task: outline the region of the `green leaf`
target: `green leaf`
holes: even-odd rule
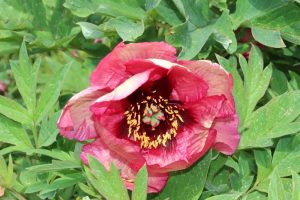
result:
[[[239,146],[240,149],[248,148],[253,147],[264,147],[272,145],[272,141],[269,139],[280,137],[286,135],[292,134],[300,131],[300,126],[299,122],[293,122],[300,114],[300,91],[294,91],[292,92],[288,92],[284,94],[274,98],[264,106],[255,111],[248,120],[248,129],[243,132]]]
[[[187,20],[194,25],[198,27],[202,27],[208,24],[210,18],[209,1],[207,0],[200,0],[202,1],[196,0],[172,0],[179,11],[185,18]]]
[[[120,0],[113,1],[107,0],[67,0],[64,4],[65,7],[71,10],[72,13],[80,17],[86,17],[90,15],[95,13],[99,13],[101,14],[115,17],[122,16],[132,19],[136,20],[143,19],[145,14],[145,12],[143,9],[136,5],[125,3],[124,1]]]
[[[182,49],[179,55],[180,59],[191,59],[195,57],[199,52],[202,48],[212,33],[214,27],[210,25],[202,28],[198,28],[196,27],[192,24],[187,21],[186,22],[177,26],[174,26],[172,32],[166,35],[166,41],[171,44],[172,44],[177,47],[182,47]]]
[[[300,185],[300,177],[297,173],[293,172],[292,173],[292,185],[293,189],[292,194],[292,200],[299,200],[300,198],[300,189],[299,191]]]
[[[33,148],[31,141],[27,134],[23,128],[20,124],[13,121],[9,119],[2,115],[0,115],[0,142],[8,143],[11,144],[27,149]]]
[[[42,183],[37,183],[33,184],[26,188],[25,193],[31,193],[40,192],[40,195],[43,194],[60,189],[62,189],[70,187],[76,184],[78,184],[79,181],[84,181],[68,177],[62,177],[57,179],[56,179],[52,182],[50,184]]]
[[[0,113],[13,120],[22,124],[32,125],[32,122],[28,113],[26,109],[16,102],[4,96],[0,96]]]
[[[135,23],[125,17],[118,17],[113,19],[108,22],[109,25],[115,28],[119,36],[125,41],[133,41],[138,37],[142,35],[144,31],[144,26],[143,22],[141,22]]]
[[[281,71],[275,68],[274,67],[273,74],[271,80],[271,86],[272,92],[273,92],[280,95],[288,91],[288,81],[287,77],[284,72]]]
[[[292,170],[298,173],[300,172],[299,164],[300,166],[300,134],[296,134],[298,135],[292,137],[282,138],[278,143],[274,152],[272,163],[273,168],[277,168],[278,173],[281,177],[285,176],[289,176],[292,174]]]
[[[79,163],[75,163],[70,161],[61,161],[53,160],[51,164],[44,164],[32,166],[27,168],[27,170],[35,173],[50,172],[54,171],[58,171],[68,169],[81,168],[81,165]]]
[[[283,184],[277,172],[276,172],[272,174],[270,183],[268,191],[268,199],[271,200],[287,200],[287,196],[286,198],[284,189]]]
[[[122,180],[121,180],[119,172],[114,165],[110,165],[110,171],[108,172],[103,165],[99,163],[99,161],[91,156],[89,156],[89,162],[90,168],[86,167],[85,166],[85,171],[88,179],[89,181],[93,186],[104,198],[112,200],[118,200],[120,199],[129,200],[129,197]]]
[[[16,180],[15,181],[16,177],[13,171],[14,167],[13,165],[13,161],[11,155],[9,155],[8,164],[7,166],[5,159],[1,156],[0,157],[0,172],[1,170],[0,178],[0,182],[1,186],[3,186],[7,188],[13,188],[14,185]]]
[[[239,58],[240,65],[242,69],[244,77],[244,86],[243,95],[239,98],[242,98],[242,107],[239,108],[240,113],[239,114],[240,121],[239,128],[245,128],[245,123],[249,121],[249,117],[250,117],[258,102],[264,95],[269,85],[272,73],[272,66],[268,65],[264,70],[263,67],[263,59],[260,51],[257,47],[253,46],[250,52],[249,62],[247,63],[244,57],[240,55]],[[239,101],[239,99],[236,100]]]
[[[280,32],[277,30],[270,30],[262,28],[257,27],[253,27],[252,30],[252,34],[255,40],[267,46],[275,48],[281,48],[285,47],[285,45],[280,35]]]
[[[11,66],[16,82],[19,91],[28,109],[31,114],[34,112],[36,105],[36,92],[37,76],[40,65],[41,59],[37,59],[37,60],[33,66],[32,66],[30,61],[28,55],[25,44],[25,40],[23,42],[20,49],[19,56],[19,60],[18,64],[15,62],[11,61]]]
[[[164,21],[171,25],[175,26],[181,24],[185,21],[181,14],[177,11],[175,6],[174,3],[173,4],[171,0],[161,0],[159,4],[155,9],[158,14],[162,19]]]
[[[299,45],[300,43],[300,26],[299,28],[300,20],[300,8],[298,4],[296,3],[292,3],[292,2],[285,5],[272,10],[271,11],[252,20],[251,23],[253,27],[257,27],[265,29],[274,30],[280,32],[281,36],[285,39],[289,41]]]
[[[212,154],[210,150],[200,161],[199,161],[191,167],[186,170],[176,172],[171,174],[167,183],[163,190],[161,191],[155,199],[166,199],[168,198],[174,200],[190,199],[191,200],[198,200],[201,194],[205,184],[208,173],[208,170],[210,166]]]
[[[236,3],[236,7],[235,12],[231,17],[234,27],[234,29],[237,29],[242,23],[253,20],[257,17],[267,13],[272,10],[276,8],[279,8],[287,4],[288,0],[274,0],[264,1],[244,0],[238,0]]]
[[[57,125],[57,121],[60,115],[60,112],[59,112],[51,116],[49,120],[43,120],[39,134],[38,141],[39,147],[48,146],[52,144],[56,141],[56,137],[58,133]]]
[[[86,22],[79,22],[76,24],[80,25],[82,32],[82,33],[86,39],[96,39],[103,38],[105,35],[104,34],[98,26],[94,24]]]
[[[161,0],[146,0],[145,3],[145,7],[147,11],[155,8],[160,4]]]
[[[237,49],[237,43],[235,35],[233,31],[232,25],[229,16],[229,11],[225,10],[222,14],[218,19],[214,25],[215,28],[214,33],[215,40],[223,45],[223,46],[230,54],[234,53]]]
[[[146,200],[147,198],[147,185],[148,175],[146,166],[143,166],[139,171],[136,176],[135,180],[134,187],[132,194],[132,200]]]
[[[255,159],[257,167],[257,182],[266,179],[272,172],[273,171],[272,166],[272,158],[271,151],[267,149],[261,149],[257,150],[254,150]]]
[[[267,200],[267,198],[265,194],[261,192],[255,191],[253,192],[252,192],[248,194],[245,196],[245,200]]]
[[[54,105],[56,102],[59,96],[61,89],[63,85],[64,79],[68,71],[72,64],[72,62],[71,62],[64,67],[58,70],[54,75],[51,81],[50,79],[49,81],[43,89],[43,92],[42,92],[38,102],[37,107],[35,114],[35,122],[37,123],[41,121],[43,117],[47,114]]]
[[[234,193],[232,194],[224,194],[218,195],[211,197],[210,197],[205,200],[236,200],[242,195],[239,193]]]

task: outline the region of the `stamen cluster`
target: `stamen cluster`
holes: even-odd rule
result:
[[[171,139],[176,137],[179,126],[179,124],[184,122],[182,118],[181,113],[184,109],[179,106],[178,104],[170,103],[168,99],[164,99],[162,96],[148,95],[140,101],[135,104],[131,104],[126,112],[124,113],[128,127],[128,133],[127,137],[135,141],[140,142],[140,147],[146,149],[158,148],[161,145],[166,146]]]

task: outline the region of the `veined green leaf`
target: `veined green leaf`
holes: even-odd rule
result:
[[[56,113],[52,116],[51,116],[49,120],[43,120],[39,134],[38,141],[39,147],[46,146],[48,146],[55,142],[58,131],[56,123],[60,115],[60,112]]]
[[[201,194],[205,184],[208,173],[208,170],[210,166],[212,153],[210,151],[199,161],[191,167],[186,170],[181,171],[171,174],[167,183],[163,190],[161,191],[155,199],[165,199],[169,198],[173,200],[180,200],[185,199],[198,200]]]
[[[291,91],[293,92],[288,92],[273,99],[268,103],[264,106],[255,111],[248,120],[247,124],[248,129],[243,132],[239,146],[240,149],[248,148],[253,147],[263,147],[272,145],[271,139],[280,137],[286,135],[292,134],[296,132],[300,131],[299,123],[293,121],[299,116],[300,112],[300,91]]]
[[[300,185],[300,177],[297,173],[293,172],[292,173],[292,188],[293,186],[292,195],[292,200],[299,200],[300,198],[300,189],[299,191]]]
[[[85,22],[79,22],[76,24],[80,25],[82,32],[82,33],[86,39],[97,39],[105,37],[104,32],[102,32],[102,30],[96,25],[91,23]]]
[[[90,1],[84,0],[67,0],[64,5],[66,8],[70,9],[72,13],[80,17],[86,17],[90,15],[95,13],[99,13],[101,14],[115,17],[122,16],[132,19],[138,20],[143,18],[145,14],[145,12],[143,9],[136,5],[131,4],[127,4],[120,0],[113,1],[107,0],[88,0]]]
[[[271,30],[257,27],[253,27],[252,30],[253,37],[254,37],[256,41],[260,42],[260,43],[270,47],[276,48],[280,48],[285,47],[285,45],[282,39],[279,31],[277,30]]]
[[[173,45],[178,47],[182,47],[182,51],[180,52],[179,57],[182,59],[190,59],[196,56],[202,48],[212,33],[214,27],[211,25],[205,26],[207,27],[199,28],[195,27],[194,25],[187,21],[184,23],[174,27],[172,31],[166,37],[167,42],[173,44]]]
[[[36,92],[37,76],[40,65],[41,59],[37,59],[37,60],[33,66],[32,66],[28,56],[27,50],[25,45],[25,41],[23,41],[23,42],[20,49],[19,56],[19,62],[12,61],[10,62],[11,66],[16,82],[16,83],[24,101],[28,109],[30,114],[33,114],[34,111],[36,106]]]
[[[239,116],[240,120],[240,125],[238,126],[245,128],[245,122],[247,122],[259,100],[263,97],[269,85],[272,73],[272,66],[268,65],[264,70],[263,67],[263,59],[260,51],[257,47],[253,46],[252,47],[250,54],[249,62],[247,63],[244,57],[240,55],[239,58],[240,65],[242,69],[244,76],[244,86],[243,97],[244,97],[243,101],[243,106]]]
[[[22,106],[16,102],[4,96],[0,96],[0,113],[13,120],[22,124],[31,125],[32,123],[32,122],[29,115],[28,116],[28,111]]]
[[[221,43],[226,50],[231,54],[235,52],[237,48],[237,41],[235,35],[233,31],[232,25],[229,17],[229,13],[226,9],[218,19],[214,25],[214,37],[217,42]]]
[[[147,185],[148,175],[146,166],[145,166],[141,168],[137,174],[135,179],[134,188],[132,194],[132,200],[146,200],[147,198]]]
[[[119,36],[125,41],[133,41],[137,38],[143,34],[144,30],[144,25],[143,21],[136,23],[133,22],[125,17],[118,17],[113,19],[112,19],[108,22],[109,26],[111,26],[115,28]]]
[[[0,142],[2,142],[12,144],[22,148],[28,149],[33,148],[31,141],[26,132],[20,124],[14,121],[9,119],[2,115],[0,115]],[[0,97],[1,99],[1,95]]]
[[[35,117],[35,123],[37,123],[41,121],[43,117],[47,114],[54,105],[56,102],[59,96],[63,83],[65,77],[68,71],[72,64],[71,62],[64,67],[60,69],[54,74],[53,79],[49,81],[43,89],[43,91],[39,99],[34,117]]]
[[[61,161],[53,160],[51,164],[45,164],[32,166],[26,169],[28,170],[35,173],[47,172],[54,171],[61,171],[59,170],[69,169],[80,168],[81,166],[79,163],[75,163],[70,161]]]
[[[271,177],[271,179],[268,192],[268,199],[271,200],[288,200],[286,196],[285,197],[285,193],[284,189],[283,184],[278,174],[278,173],[275,172]]]
[[[274,152],[272,163],[273,168],[277,168],[278,173],[280,177],[288,176],[292,175],[292,171],[299,173],[300,171],[299,164],[300,166],[300,135],[298,132],[298,134],[292,137],[282,138],[278,143]]]
[[[205,200],[236,200],[242,195],[239,193],[234,193],[232,194],[224,194],[218,195],[211,197],[210,197]]]
[[[90,168],[86,167],[85,166],[85,171],[88,179],[89,181],[98,192],[104,197],[108,199],[115,200],[123,199],[125,200],[129,200],[129,197],[122,180],[121,180],[119,172],[114,165],[110,165],[110,171],[108,172],[102,164],[100,164],[98,160],[91,156],[89,156],[89,162]]]

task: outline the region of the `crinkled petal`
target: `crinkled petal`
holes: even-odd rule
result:
[[[171,87],[173,89],[170,98],[171,100],[175,100],[180,101],[184,103],[194,102],[198,101],[205,96],[206,96],[208,88],[207,84],[198,76],[196,76],[191,72],[186,69],[186,68],[175,66],[176,67],[172,67],[168,73],[168,76]]]
[[[214,148],[223,153],[227,155],[231,155],[234,153],[238,146],[240,140],[240,136],[238,132],[238,118],[236,114],[231,117],[226,118],[224,119],[220,119],[216,120],[214,125],[213,128],[217,130],[217,134],[216,141],[214,145]]]
[[[81,141],[87,140],[89,139],[96,138],[97,134],[94,128],[94,123],[91,118],[92,114],[89,109],[90,106],[94,100],[106,93],[104,90],[99,89],[99,87],[90,87],[72,97],[64,108],[57,125],[60,131],[60,134],[65,137],[71,139],[75,139]]]
[[[131,76],[126,71],[125,63],[131,60],[138,59],[144,59],[155,58],[167,60],[172,61],[176,61],[176,49],[170,45],[166,43],[162,42],[145,42],[143,43],[134,43],[125,45],[124,43],[121,43],[115,47],[111,53],[101,60],[97,67],[92,74],[90,81],[90,84],[93,86],[97,85],[97,86],[105,88],[106,87],[113,89],[118,85]]]
[[[210,147],[214,144],[216,136],[216,131],[213,129],[199,129],[197,130],[185,129],[176,136],[175,140],[171,142],[170,146],[150,150],[143,153],[144,157],[146,160],[147,165],[152,171],[167,172],[180,170],[188,168],[190,166],[205,154]]]
[[[179,65],[180,64],[186,67],[192,71],[192,73],[197,75],[200,77],[207,83],[208,87],[207,95],[209,96],[216,95],[220,95],[224,94],[227,99],[227,100],[223,105],[218,115],[218,117],[226,117],[231,115],[235,113],[235,109],[233,95],[232,97],[233,80],[231,75],[223,69],[223,67],[217,64],[207,60],[200,60],[198,61],[179,61]]]
[[[223,104],[226,99],[223,94],[220,96],[213,96],[205,97],[199,101],[197,102],[187,104],[184,106],[185,112],[184,116],[185,120],[185,126],[188,126],[192,128],[192,126],[198,126],[200,125],[205,128],[209,129],[212,125],[220,110]]]
[[[81,158],[85,164],[88,164],[88,154],[93,156],[100,161],[100,163],[104,165],[108,171],[112,162],[117,168],[121,170],[121,176],[127,188],[131,190],[133,189],[135,177],[138,169],[135,170],[130,167],[132,160],[121,157],[115,152],[110,150],[110,146],[108,146],[100,140],[102,139],[98,139],[92,143],[84,145],[83,150],[82,148]],[[148,193],[155,192],[159,192],[165,185],[168,178],[168,174],[154,174],[150,170],[148,180]]]

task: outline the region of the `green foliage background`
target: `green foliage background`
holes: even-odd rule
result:
[[[8,200],[13,199],[76,199],[143,200],[147,199],[196,200],[261,200],[265,199],[300,200],[300,90],[300,0],[282,0],[107,0],[0,0],[0,81],[8,87],[0,99],[0,193],[4,190],[5,194],[0,199]],[[146,196],[147,171],[145,167],[139,171],[134,192],[127,192],[120,178],[118,171],[113,165],[109,173],[94,158],[90,158],[90,167],[84,166],[79,159],[82,144],[59,137],[56,123],[61,109],[72,95],[88,86],[89,75],[99,61],[118,43],[123,40],[130,42],[153,41],[166,41],[178,48],[179,59],[208,59],[219,63],[232,73],[235,82],[234,95],[237,110],[240,121],[239,128],[241,139],[238,151],[230,158],[213,151],[208,152],[202,159],[189,169],[173,173],[162,193]]]

